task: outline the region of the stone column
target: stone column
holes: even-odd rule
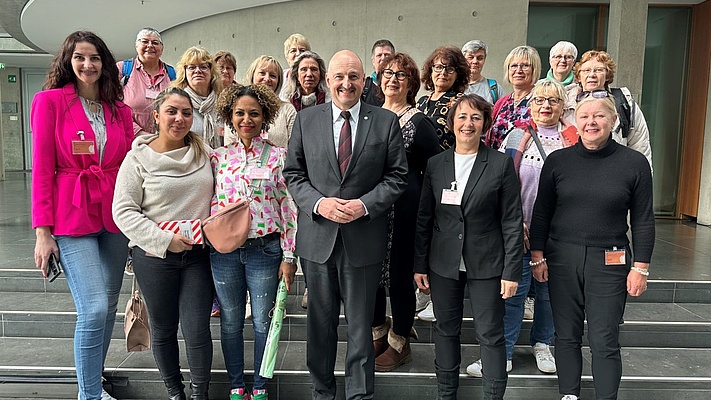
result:
[[[641,97],[647,25],[648,5],[648,0],[610,0],[608,30],[607,51],[617,63],[617,69],[612,86],[617,87],[624,86],[628,87],[638,103]]]

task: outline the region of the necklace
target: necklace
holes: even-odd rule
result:
[[[99,113],[102,109],[102,106],[101,101],[97,101],[88,99],[83,97],[80,98],[86,103],[86,104],[88,108],[91,112],[95,114]]]

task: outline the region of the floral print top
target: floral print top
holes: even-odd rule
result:
[[[517,103],[514,101],[513,94],[509,94],[498,101],[494,107],[493,114],[493,123],[491,129],[486,133],[485,144],[494,149],[498,149],[506,136],[513,128],[525,129],[531,122],[530,108],[528,105],[530,94],[525,97]]]
[[[268,146],[269,155],[262,166],[262,154],[267,144],[258,137],[254,137],[250,146],[247,150],[240,140],[213,150],[209,156],[215,179],[215,191],[211,204],[211,215],[241,198],[250,198],[251,226],[248,238],[257,238],[276,232],[280,233],[282,251],[285,258],[294,257],[295,239],[297,224],[297,207],[286,186],[282,171],[286,155],[286,149],[272,146]],[[269,176],[265,180],[260,176]]]

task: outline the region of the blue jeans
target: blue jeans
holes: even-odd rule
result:
[[[504,320],[504,325],[506,344],[506,352],[507,360],[511,360],[514,347],[518,339],[522,323],[524,311],[524,302],[529,290],[532,280],[535,288],[536,295],[534,309],[534,318],[530,334],[530,344],[543,343],[549,345],[552,341],[555,332],[547,282],[543,283],[539,282],[532,278],[531,268],[529,262],[531,259],[530,252],[525,252],[523,260],[523,269],[522,278],[518,286],[515,296],[505,300],[506,313]]]
[[[60,260],[73,297],[77,313],[77,319],[74,338],[74,357],[80,397],[81,400],[91,400],[100,399],[102,387],[101,379],[105,360],[113,330],[117,308],[118,299],[128,250],[128,241],[122,233],[111,233],[103,229],[98,233],[75,237],[69,236],[57,236],[56,240],[59,248]]]
[[[228,254],[222,254],[211,248],[212,275],[221,309],[221,344],[231,388],[244,388],[244,339],[243,335],[245,314],[245,300],[247,289],[250,293],[254,336],[254,389],[265,389],[267,384],[267,379],[259,375],[270,323],[270,311],[274,305],[278,284],[278,273],[282,257],[280,243],[278,235],[267,239],[258,239]]]

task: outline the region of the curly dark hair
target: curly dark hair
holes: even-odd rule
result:
[[[67,36],[51,63],[45,82],[42,88],[43,90],[60,88],[70,83],[77,84],[77,78],[72,66],[72,58],[76,45],[81,42],[89,43],[95,47],[102,63],[101,74],[98,81],[100,100],[109,104],[113,115],[116,116],[116,101],[123,101],[123,89],[119,80],[119,72],[113,55],[104,41],[95,33],[88,31],[76,31]]]
[[[422,68],[422,81],[427,91],[434,91],[434,83],[432,79],[433,67],[436,60],[442,59],[447,66],[451,66],[455,68],[456,78],[450,90],[458,92],[463,92],[467,87],[469,76],[469,66],[463,54],[459,48],[454,46],[441,46],[434,50],[426,60]]]
[[[389,66],[396,64],[407,73],[409,82],[409,87],[407,95],[407,103],[414,106],[416,103],[416,96],[420,88],[420,77],[418,68],[415,62],[408,54],[401,52],[397,52],[393,54],[385,56],[381,61],[381,67],[377,75],[377,89],[376,96],[381,99],[384,99],[384,95],[381,88],[382,78],[382,70]]]
[[[264,124],[268,125],[273,122],[281,106],[281,102],[272,89],[262,84],[255,85],[231,86],[226,88],[221,92],[216,104],[216,111],[221,120],[226,122],[230,128],[234,129],[232,122],[232,115],[236,101],[243,96],[250,96],[256,99],[261,107],[264,118]]]
[[[452,132],[454,132],[453,125],[453,121],[456,113],[459,107],[462,103],[466,103],[471,107],[482,112],[484,125],[482,131],[482,135],[490,129],[493,123],[492,120],[492,108],[491,104],[480,96],[475,94],[467,94],[469,95],[464,95],[458,98],[449,109],[446,119],[447,128]]]

